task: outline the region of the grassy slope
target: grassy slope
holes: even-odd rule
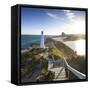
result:
[[[85,64],[86,60],[85,62],[85,56],[82,56],[76,55],[76,53],[69,48],[64,44],[58,41],[56,41],[50,38],[48,38],[46,42],[49,43],[53,42],[56,47],[57,48],[53,48],[51,53],[56,56],[62,57],[65,56],[67,57],[67,61],[69,64],[71,66],[81,72],[83,73],[87,72],[85,70]]]

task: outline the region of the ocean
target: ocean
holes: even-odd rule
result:
[[[71,48],[75,51],[76,51],[78,55],[85,55],[85,46],[86,48],[85,44],[85,40],[83,39],[81,40],[69,41],[64,42],[64,44],[65,44]]]
[[[41,35],[21,35],[21,48],[26,48],[31,47],[29,46],[33,43],[37,43],[36,44],[40,45]],[[46,39],[46,36],[45,37]]]

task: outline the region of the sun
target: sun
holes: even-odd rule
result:
[[[81,20],[82,21],[76,21],[71,23],[66,26],[66,29],[68,30],[64,30],[68,33],[73,34],[85,34],[85,22]]]

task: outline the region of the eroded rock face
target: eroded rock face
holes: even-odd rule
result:
[[[29,52],[24,53],[26,54],[22,54],[21,71],[22,69],[24,71],[24,75],[22,71],[21,74],[23,74],[22,77],[22,82],[30,82],[35,81],[33,82],[40,81],[45,81],[50,79],[50,80],[54,78],[52,77],[53,78],[48,78],[52,76],[52,72],[51,75],[48,70],[48,61],[44,58],[44,54],[47,50],[48,49],[35,48],[37,49],[33,48],[35,49],[29,51]],[[26,71],[28,72],[25,72]]]

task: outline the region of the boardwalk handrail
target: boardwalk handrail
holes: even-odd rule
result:
[[[80,79],[85,79],[86,77],[86,75],[73,68],[68,64],[65,58],[64,57],[65,64],[70,71],[74,74]]]
[[[70,66],[66,60],[65,56],[63,59],[64,59],[65,66],[66,66],[68,70],[69,70],[76,76],[80,79],[85,79],[86,77],[86,75],[73,68]],[[47,54],[44,58],[48,59]]]

